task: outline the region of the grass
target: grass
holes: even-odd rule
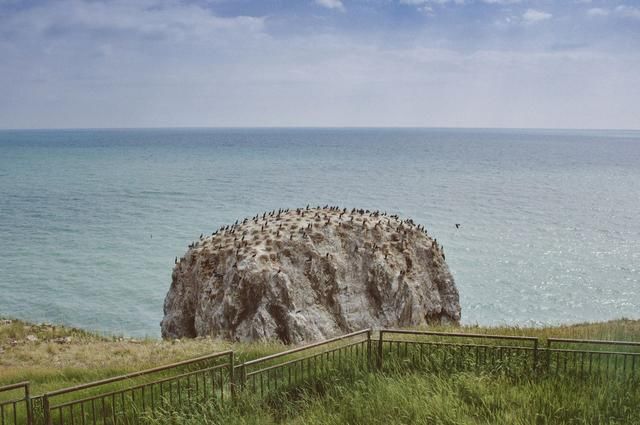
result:
[[[487,425],[636,424],[640,423],[640,382],[597,382],[562,379],[515,380],[491,375],[461,373],[445,376],[412,372],[414,373],[369,374],[354,383],[345,383],[337,379],[332,382],[300,392],[294,397],[282,397],[269,403],[262,403],[255,399],[245,398],[237,405],[224,408],[212,408],[206,404],[193,407],[188,411],[164,414],[147,422],[154,425],[167,424],[197,425],[240,424],[270,425],[275,424],[362,424],[373,425],[406,424]]]
[[[192,405],[177,414],[168,412],[148,421],[152,424],[313,424],[402,424],[406,423],[463,424],[640,424],[640,382],[616,380],[600,381],[559,377],[555,378],[517,379],[491,374],[460,372],[435,373],[386,370],[385,374],[368,374],[359,376],[356,381],[340,376],[290,391],[263,401],[246,395],[234,406],[221,407],[211,404]],[[281,344],[235,344],[203,338],[179,341],[143,340],[98,336],[78,329],[30,324],[18,321],[7,323],[0,321],[0,385],[30,379],[35,394],[230,349],[239,353],[239,361],[285,350]],[[551,337],[628,340],[640,341],[640,321],[618,320],[609,322],[542,328],[484,327],[436,328],[441,331],[534,336],[544,339]]]
[[[166,341],[148,338],[141,340],[118,337],[105,337],[92,334],[78,329],[47,325],[36,325],[14,320],[9,325],[0,321],[0,385],[26,380],[31,381],[33,394],[39,394],[57,389],[176,362],[230,349],[236,350],[244,357],[253,358],[284,350],[282,344],[274,343],[232,344],[228,342],[203,338],[174,341]],[[38,339],[32,342],[26,338],[31,334]],[[66,343],[64,337],[70,338]]]

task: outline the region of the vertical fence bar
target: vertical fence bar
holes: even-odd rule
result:
[[[26,409],[27,421],[27,425],[33,425],[32,406],[30,392],[30,384],[31,383],[27,382],[24,388],[25,400]]]
[[[535,376],[537,374],[538,364],[538,339],[536,339],[535,341],[534,339],[533,359],[533,372]]]
[[[371,330],[368,330],[367,333],[367,370],[370,371],[371,369]],[[356,356],[357,354],[357,348],[356,350]]]
[[[241,389],[245,390],[244,389],[246,384],[247,377],[246,372],[246,368],[244,362],[241,366],[240,373],[240,383]]]
[[[234,367],[235,360],[234,353],[232,350],[229,354],[229,371],[230,393],[233,402],[236,398],[236,386],[234,370],[235,365]]]
[[[547,369],[547,373],[550,373],[551,371],[551,345],[552,341],[548,339],[547,339],[546,343],[547,359],[547,363],[546,367]]]
[[[383,366],[383,335],[384,331],[381,329],[379,332],[378,356],[377,361],[378,365],[378,369],[381,370]]]
[[[48,394],[44,394],[43,399],[43,410],[45,425],[52,425],[52,420],[51,416],[49,399]]]

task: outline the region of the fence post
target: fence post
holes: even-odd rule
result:
[[[43,397],[43,405],[44,421],[45,425],[52,425],[52,421],[50,409],[49,398],[48,394],[44,394]]]
[[[236,388],[235,375],[234,371],[235,367],[234,362],[235,360],[233,351],[230,352],[229,367],[229,372],[230,390],[232,401],[234,401],[236,397]]]
[[[244,361],[240,367],[240,378],[239,376],[240,382],[240,387],[243,391],[244,390],[246,383],[246,367],[244,363]]]
[[[546,372],[549,373],[551,372],[551,342],[548,337],[547,339],[546,348],[547,351]]]
[[[372,367],[371,360],[371,329],[370,329],[368,330],[367,331],[367,370],[370,371]]]
[[[384,331],[380,328],[379,334],[378,355],[377,361],[378,369],[382,370],[383,362],[383,335]]]
[[[31,391],[29,391],[29,382],[27,382],[27,383],[24,387],[24,401],[27,407],[27,425],[32,425],[33,423],[33,418],[31,408]]]
[[[33,423],[32,409],[30,393],[30,384],[28,381],[24,389],[25,394],[25,398],[27,417],[27,425],[32,425]]]
[[[537,337],[534,341],[533,358],[533,371],[534,375],[537,374],[538,366],[538,339]]]

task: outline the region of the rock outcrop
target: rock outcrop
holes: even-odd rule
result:
[[[190,246],[184,257],[176,260],[171,286],[164,303],[164,318],[160,324],[164,338],[193,337],[207,335],[242,341],[278,339],[286,343],[320,340],[367,327],[397,327],[441,323],[457,323],[460,318],[459,296],[442,249],[423,227],[413,222],[379,212],[340,209],[336,207],[272,211],[222,228],[210,236],[202,236]]]

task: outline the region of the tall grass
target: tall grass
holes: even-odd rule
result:
[[[520,376],[516,379],[507,373],[468,370],[464,363],[459,368],[439,367],[447,363],[447,358],[433,357],[406,367],[385,367],[383,374],[352,373],[352,368],[331,368],[331,372],[288,388],[284,387],[261,398],[247,391],[233,405],[202,401],[185,405],[176,411],[165,411],[145,420],[151,424],[331,424],[335,423],[370,424],[422,423],[453,424],[640,424],[640,381],[619,379],[601,380],[568,376]],[[221,351],[232,348],[237,354],[236,363],[285,350],[281,344],[235,344],[203,338],[177,342],[148,339],[140,341],[98,336],[79,330],[14,322],[9,325],[0,325],[0,347],[5,351],[0,356],[0,385],[23,380],[31,380],[34,394]],[[612,322],[548,328],[474,327],[429,329],[446,331],[535,336],[540,338],[555,337],[630,340],[640,340],[640,321],[621,320]],[[59,344],[54,339],[71,335],[71,342]],[[37,341],[27,341],[26,335],[37,335]]]
[[[147,420],[149,424],[217,425],[222,424],[353,424],[381,425],[398,424],[440,424],[445,425],[485,424],[489,425],[500,424],[511,425],[640,424],[640,381],[621,381],[601,382],[565,379],[514,380],[485,374],[457,373],[446,376],[414,372],[365,376],[355,382],[341,383],[334,381],[329,385],[308,388],[299,392],[297,397],[282,397],[275,402],[265,404],[250,396],[242,399],[234,406],[219,408],[204,404],[192,407],[188,412],[166,413]]]

